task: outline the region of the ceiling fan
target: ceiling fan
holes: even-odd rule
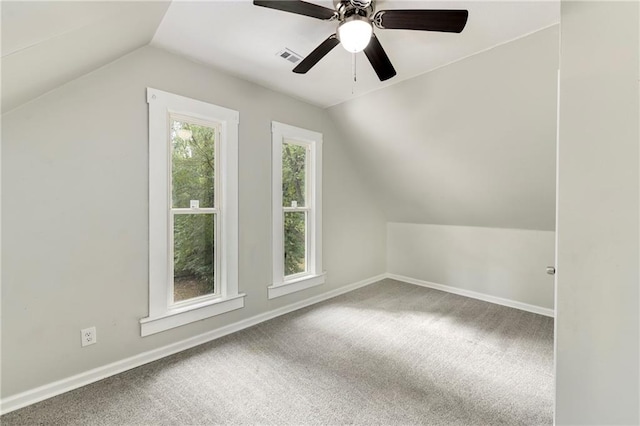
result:
[[[380,80],[385,81],[397,74],[388,56],[373,31],[374,24],[378,29],[400,29],[460,33],[465,27],[468,16],[468,10],[380,10],[375,13],[375,0],[333,0],[335,10],[300,0],[254,0],[253,4],[259,6],[307,16],[328,21],[338,21],[337,32],[331,35],[317,47],[292,70],[296,73],[305,74],[336,46],[340,43],[349,52],[356,53],[364,50],[366,56]]]

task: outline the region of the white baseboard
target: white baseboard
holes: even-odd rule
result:
[[[542,315],[550,317],[554,317],[555,313],[553,309],[545,308],[538,306],[512,300],[489,295],[455,287],[430,282],[409,277],[388,273],[387,272],[386,277],[395,280],[407,283],[430,288],[447,292],[488,302],[505,306]]]
[[[4,414],[103,379],[128,370],[185,350],[255,325],[268,320],[337,296],[371,284],[386,278],[386,274],[381,274],[295,303],[251,317],[246,319],[178,342],[103,366],[2,399],[0,403],[0,413]]]
[[[94,369],[54,382],[0,400],[0,413],[4,414],[89,384],[128,370],[216,339],[291,312],[323,301],[388,278],[407,283],[435,289],[514,308],[547,316],[554,317],[554,311],[550,309],[449,286],[430,282],[394,274],[386,273],[338,288],[314,297],[281,307],[193,337]]]

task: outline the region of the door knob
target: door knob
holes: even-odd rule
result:
[[[546,269],[546,273],[550,275],[555,275],[556,270],[554,266],[547,266]]]

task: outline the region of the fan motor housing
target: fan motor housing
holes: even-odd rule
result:
[[[373,13],[374,9],[374,0],[334,0],[334,4],[335,8],[339,15],[339,20],[342,21],[346,18],[355,15],[361,16],[366,18],[370,18]]]
[[[372,2],[372,0],[350,0],[349,2],[355,7],[359,8],[364,9],[370,6]]]

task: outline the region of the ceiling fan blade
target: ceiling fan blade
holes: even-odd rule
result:
[[[464,28],[467,22],[468,14],[468,10],[384,10],[376,12],[373,21],[378,28],[385,29],[401,29],[431,31],[460,33]]]
[[[372,66],[381,81],[384,81],[389,79],[396,75],[396,72],[391,62],[375,34],[373,34],[369,43],[364,50],[365,54]]]
[[[310,69],[314,66],[327,54],[336,46],[339,44],[336,34],[330,36],[317,47],[298,64],[293,70],[294,73],[303,74],[307,73]]]
[[[336,11],[325,7],[299,0],[254,0],[252,4],[259,6],[311,17],[319,19],[328,20],[337,15]]]

